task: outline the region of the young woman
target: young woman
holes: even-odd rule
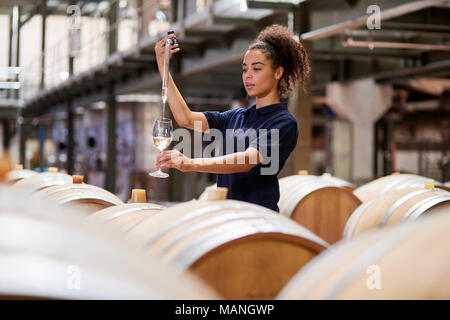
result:
[[[168,102],[174,117],[179,126],[194,130],[194,122],[204,133],[214,128],[220,130],[224,138],[222,142],[223,157],[190,159],[177,150],[165,151],[158,155],[156,163],[157,168],[174,168],[184,172],[194,171],[214,173],[218,174],[217,186],[228,188],[228,199],[245,201],[261,205],[278,212],[279,190],[277,175],[296,146],[298,135],[298,125],[296,119],[288,110],[286,103],[280,102],[280,98],[286,98],[297,84],[303,85],[311,69],[303,46],[293,38],[292,32],[280,25],[273,25],[264,29],[250,46],[245,54],[242,65],[242,81],[249,96],[256,97],[256,104],[247,109],[239,108],[223,112],[191,112],[170,76],[169,80]],[[176,37],[173,33],[157,43],[155,49],[158,67],[162,76],[163,71],[164,47],[167,37]],[[259,134],[256,139],[235,132],[247,132],[252,128]],[[234,146],[227,151],[227,139],[235,140]],[[176,43],[171,49],[172,53],[178,52],[180,49]],[[266,173],[274,164],[276,169],[271,175]],[[245,145],[244,150],[236,148],[242,141]],[[266,163],[269,158],[277,163]]]

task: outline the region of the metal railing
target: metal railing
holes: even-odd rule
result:
[[[137,46],[141,38],[148,36],[157,38],[163,32],[170,28],[169,18],[170,2],[165,0],[142,1],[142,7],[132,6],[131,1],[119,0],[114,0],[101,10],[96,11],[93,16],[74,16],[81,11],[71,8],[72,16],[68,16],[66,29],[55,45],[46,48],[44,52],[33,58],[30,63],[22,68],[20,97],[25,103],[39,95],[45,90],[54,88],[66,81],[71,76],[76,76],[104,63],[110,55],[126,51]],[[117,21],[111,25],[108,18],[111,8],[117,8]],[[116,50],[111,51],[110,42],[110,36],[117,32],[117,43]],[[76,36],[80,37],[76,54],[68,48],[72,47],[70,42],[75,40]],[[42,55],[45,55],[44,81],[41,85]],[[73,59],[73,71],[69,70],[69,62],[71,55]],[[81,31],[77,34],[76,29]]]

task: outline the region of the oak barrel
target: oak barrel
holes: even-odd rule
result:
[[[355,189],[353,193],[363,202],[369,201],[379,195],[387,193],[391,191],[396,190],[408,188],[424,188],[426,183],[430,181],[437,187],[435,188],[441,188],[448,191],[442,184],[432,179],[425,177],[412,174],[403,174],[395,173],[388,176],[382,177],[378,179],[374,180]]]
[[[180,266],[181,270],[191,270],[224,297],[228,299],[272,299],[289,279],[311,259],[326,248],[326,242],[299,225],[275,212],[260,206],[234,200],[200,201],[195,200],[171,207],[146,219],[127,232],[124,239],[131,244],[159,257],[163,263],[174,263]]]
[[[72,176],[62,173],[45,172],[41,173],[22,179],[13,185],[20,188],[26,189],[31,192],[35,192],[48,187],[57,185],[70,184],[72,183]]]
[[[408,188],[393,191],[380,195],[369,201],[365,202],[356,209],[348,221],[343,236],[344,239],[351,239],[362,233],[366,232],[372,229],[381,228],[387,225],[408,221],[412,221],[422,216],[427,214],[437,207],[442,207],[450,212],[450,193],[440,189]]]
[[[121,234],[126,232],[144,220],[154,215],[162,212],[166,207],[157,204],[147,203],[129,203],[103,209],[96,212],[86,217],[85,222],[101,225],[116,234]]]
[[[36,172],[31,170],[19,168],[16,168],[18,169],[9,172],[6,177],[6,181],[5,182],[9,184],[14,184],[19,181],[26,178],[39,174]]]
[[[280,189],[280,199],[278,203],[280,214],[289,218],[295,221],[311,231],[329,243],[334,243],[340,240],[348,219],[361,202],[350,190],[337,186],[333,183],[312,175],[294,175],[279,179]]]
[[[54,186],[46,188],[37,192],[36,195],[44,197],[51,201],[54,201],[59,204],[69,205],[83,211],[87,214],[89,214],[109,207],[123,204],[122,200],[110,192],[99,187],[88,184],[73,184],[69,184]]]
[[[336,186],[340,187],[353,191],[356,187],[355,185],[345,180],[331,175],[332,174],[326,173],[324,173],[319,177],[325,180],[335,184]]]
[[[283,290],[277,298],[282,299],[434,299],[448,299],[450,295],[450,251],[448,247],[450,240],[450,215],[448,210],[444,213],[425,217],[415,222],[394,227],[392,226],[367,233],[350,242],[343,241],[335,245],[311,262],[296,275]]]
[[[152,257],[127,246],[104,233],[99,228],[84,226],[78,213],[64,207],[57,207],[42,198],[36,197],[32,202],[24,200],[23,195],[15,188],[0,187],[0,298],[12,299],[16,298],[37,299],[43,298],[58,299],[212,299],[219,298],[198,279],[189,274],[177,276],[177,270],[169,265],[162,265]]]

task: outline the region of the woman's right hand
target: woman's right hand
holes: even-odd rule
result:
[[[156,59],[159,71],[162,72],[162,71],[164,67],[164,62],[165,48],[166,42],[169,38],[173,38],[176,39],[176,35],[175,34],[171,34],[166,36],[161,40],[155,44],[155,51]],[[171,46],[171,55],[176,52],[180,51],[179,44],[177,43],[172,45]]]

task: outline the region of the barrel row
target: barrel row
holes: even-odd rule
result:
[[[309,231],[290,220],[260,206],[233,200],[222,200],[226,195],[221,187],[208,190],[209,199],[201,201],[194,200],[164,209],[153,204],[126,204],[101,210],[86,218],[86,223],[96,223],[102,225],[130,245],[158,258],[163,263],[178,265],[180,272],[191,271],[207,283],[226,299],[273,299],[291,277],[314,257],[326,249],[327,243]]]
[[[412,223],[402,224],[379,229],[363,234],[353,241],[340,243],[333,246],[325,253],[314,259],[306,266],[289,282],[278,296],[278,299],[381,299],[448,299],[450,295],[450,251],[448,247],[450,240],[450,212],[441,208],[432,215],[428,215]]]
[[[259,209],[269,210],[256,206],[250,209],[250,213],[240,207],[250,205],[245,203],[232,204],[228,201],[216,201],[224,195],[214,196],[221,188],[212,188],[210,198],[215,200],[189,202],[167,209],[159,205],[143,203],[139,204],[122,204],[99,211],[87,217],[85,221],[99,223],[134,247],[139,247],[150,255],[156,255],[160,262],[179,265],[184,272],[190,270],[213,287],[224,297],[233,299],[248,298],[272,298],[297,271],[311,264],[311,260],[326,247],[326,243],[312,234],[313,242],[307,233],[299,233],[298,224],[293,223],[297,206],[304,211],[299,216],[314,215],[321,204],[329,202],[332,196],[322,195],[321,199],[309,204],[311,210],[305,210],[305,199],[313,198],[325,190],[339,188],[356,198],[350,189],[327,184],[322,179],[302,173],[298,175],[280,179],[281,198],[289,199],[283,205],[279,204],[281,213],[292,219],[289,224],[273,217],[283,218],[267,211],[268,217],[260,217]],[[378,211],[385,212],[377,223],[380,227],[408,220],[412,221],[428,212],[434,214],[448,212],[446,194],[443,190],[415,188],[401,191],[398,197],[393,196],[393,191],[386,192],[376,198],[390,197],[392,205]],[[369,205],[357,201],[356,210],[347,210],[347,216],[341,219],[340,230],[345,226],[344,236],[352,233],[352,237],[371,229],[355,222],[370,221],[369,214],[362,214]],[[287,276],[276,280],[279,284],[265,283],[260,279],[272,276],[261,271],[261,261],[269,266],[273,260],[279,261],[277,270]],[[322,219],[301,221],[297,221],[311,229],[327,223],[335,233],[337,222],[330,223],[330,214],[333,210],[324,211]],[[267,235],[261,230],[272,229],[278,231],[279,242],[268,241]],[[260,263],[255,263],[252,257],[246,260],[240,257],[249,255],[252,251]],[[303,252],[296,248],[292,249],[292,242],[301,244]],[[351,226],[359,225],[356,231],[349,232]],[[378,205],[374,205],[375,201],[370,201],[375,213]],[[299,260],[286,259],[289,255],[296,256]],[[243,267],[237,272],[235,266],[241,263]],[[280,257],[280,248],[286,247]],[[268,260],[261,260],[265,254]],[[335,212],[337,205],[331,207]],[[277,248],[271,251],[271,245]],[[247,273],[255,276],[244,276]],[[325,235],[331,232],[326,230]]]
[[[0,281],[0,299],[166,299],[215,299],[220,297],[196,278],[188,274],[177,275],[177,270],[167,265],[163,265],[156,259],[125,245],[98,229],[82,223],[78,210],[64,206],[56,206],[43,197],[36,197],[31,201],[26,201],[18,188],[0,186]]]
[[[208,195],[208,200],[187,202],[170,208],[150,203],[115,203],[98,211],[90,210],[85,220],[85,225],[99,225],[131,247],[139,249],[150,256],[156,257],[160,263],[177,266],[181,274],[193,273],[213,288],[221,296],[228,299],[269,299],[274,298],[295,273],[326,248],[328,244],[312,233],[291,220],[263,207],[238,201],[220,200],[227,196],[222,188],[214,188]],[[100,194],[101,188],[70,182],[70,177],[56,173],[47,173],[22,180],[20,184],[34,191],[35,197],[43,197],[61,204],[69,204],[62,200],[74,199],[74,193],[84,197],[85,201],[93,201],[94,197],[86,197],[86,192]],[[86,203],[77,203],[81,206]]]

